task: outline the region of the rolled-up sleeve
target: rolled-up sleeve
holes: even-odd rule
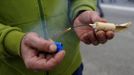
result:
[[[16,27],[12,27],[2,24],[0,24],[0,57],[4,57],[12,55],[19,55],[20,53],[20,46],[22,38],[24,35],[24,33],[20,31],[22,30]]]

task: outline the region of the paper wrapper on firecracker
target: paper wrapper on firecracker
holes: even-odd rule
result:
[[[107,23],[101,22],[97,22],[93,24],[88,24],[91,26],[96,30],[102,30],[106,31],[110,30],[118,32],[123,30],[127,28],[129,28],[127,27],[133,23],[129,22],[121,24]]]

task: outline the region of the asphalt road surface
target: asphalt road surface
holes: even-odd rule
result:
[[[105,5],[102,5],[106,20],[107,18],[109,22],[119,23],[123,23],[129,21],[131,21],[133,24],[125,31],[120,32],[115,34],[115,35],[114,39],[111,40],[106,43],[107,44],[96,46],[90,45],[86,45],[82,43],[81,44],[81,51],[83,59],[84,67],[84,75],[134,75],[134,7],[129,7],[117,6],[107,5],[103,4]]]

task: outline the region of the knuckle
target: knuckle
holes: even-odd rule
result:
[[[27,44],[29,41],[30,43],[30,39],[28,34],[26,34],[23,39],[22,41]]]
[[[83,33],[85,34],[81,35],[80,39],[82,40],[86,38],[87,38],[88,34],[87,33]]]
[[[46,42],[42,42],[41,45],[43,46],[40,46],[42,49],[49,50],[49,48],[50,44]]]
[[[23,42],[26,42],[24,43],[29,42],[29,39],[26,35],[23,39]]]
[[[93,34],[95,32],[92,30],[87,33],[89,34]]]

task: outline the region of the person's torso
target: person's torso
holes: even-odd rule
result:
[[[68,22],[68,1],[66,0],[0,0],[0,23],[2,23],[6,25],[19,27],[23,30],[21,31],[28,32],[33,31],[38,33],[42,37],[46,35],[45,31],[44,31],[43,27],[46,27],[47,29],[48,34],[47,36],[55,41],[57,41],[62,42],[66,51],[66,55],[65,58],[61,64],[59,65],[53,70],[49,72],[49,75],[68,75],[74,71],[80,64],[81,62],[80,58],[79,45],[79,41],[77,37],[74,32],[75,31],[70,31],[62,35],[57,38],[55,38],[55,35],[62,32],[66,29],[70,27],[69,23]],[[4,61],[0,61],[0,75],[31,75],[29,74],[36,75],[45,75],[45,72],[35,72],[27,70],[24,65],[21,59],[17,57],[13,57],[9,58],[6,58],[2,60]],[[1,70],[2,69],[4,70]]]

